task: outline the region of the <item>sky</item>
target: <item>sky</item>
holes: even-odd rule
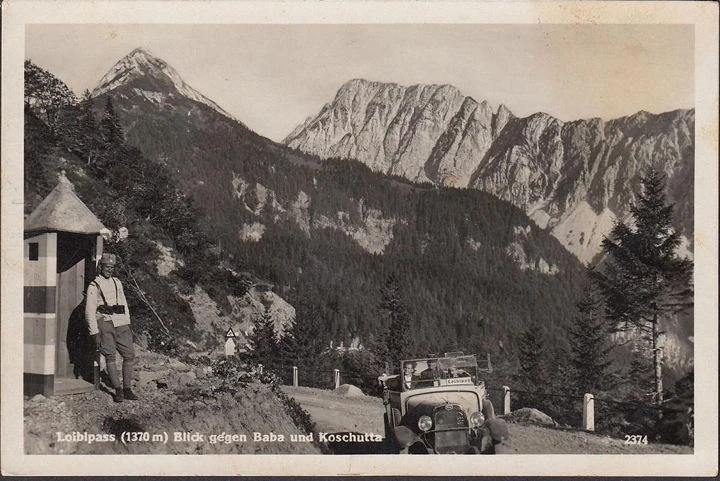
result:
[[[105,73],[121,58],[140,45],[175,68],[185,81],[261,135],[278,141],[332,100],[340,85],[353,78],[396,83],[407,86],[417,84],[450,84],[477,101],[486,100],[495,108],[504,103],[517,117],[543,111],[564,121],[595,117],[607,120],[644,110],[654,113],[694,107],[694,30],[692,25],[494,24],[396,24],[294,25],[290,24],[216,25],[37,24],[27,26],[25,57],[59,77],[77,94],[93,89]]]

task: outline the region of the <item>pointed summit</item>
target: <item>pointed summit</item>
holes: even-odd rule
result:
[[[128,57],[138,56],[153,57],[148,50],[144,47],[141,46],[136,48],[128,54]]]
[[[163,61],[153,56],[149,51],[142,47],[138,47],[120,60],[104,75],[99,84],[93,91],[93,96],[97,96],[138,79],[145,77],[151,77],[157,80],[161,80],[169,74],[177,74],[172,68]]]
[[[95,97],[113,91],[122,87],[126,87],[149,100],[157,102],[166,100],[170,94],[177,94],[208,106],[225,116],[237,121],[234,117],[209,99],[186,83],[174,68],[161,59],[154,56],[145,47],[137,47],[120,60],[106,73],[91,94]]]

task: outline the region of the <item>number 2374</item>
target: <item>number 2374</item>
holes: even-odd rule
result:
[[[646,445],[648,444],[648,440],[647,435],[625,435],[625,442],[623,442],[627,445]]]

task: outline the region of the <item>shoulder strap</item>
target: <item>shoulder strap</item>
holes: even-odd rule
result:
[[[95,285],[102,298],[103,302],[107,307],[108,305],[108,304],[101,287],[99,286],[101,285],[94,280],[90,283]]]
[[[118,284],[116,278],[114,277],[112,277],[113,282],[115,286],[116,296],[116,305],[119,301]]]

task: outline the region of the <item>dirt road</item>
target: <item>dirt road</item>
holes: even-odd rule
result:
[[[617,439],[576,430],[565,430],[509,423],[510,438],[498,447],[497,454],[692,454],[692,447],[652,443],[645,445],[626,445],[624,439]],[[333,433],[347,432],[384,434],[382,399],[367,396],[361,397],[345,397],[328,390],[287,386],[282,389],[297,401],[313,418],[318,432]],[[355,453],[378,454],[382,452],[382,443],[372,443],[360,445],[354,445]],[[348,453],[342,445],[336,445],[331,449],[337,453]]]
[[[297,401],[311,416],[316,424],[317,431],[330,432],[351,432],[374,433],[382,436],[384,432],[383,419],[384,407],[381,399],[369,396],[357,397],[345,397],[329,391],[311,388],[284,386],[283,391]]]

